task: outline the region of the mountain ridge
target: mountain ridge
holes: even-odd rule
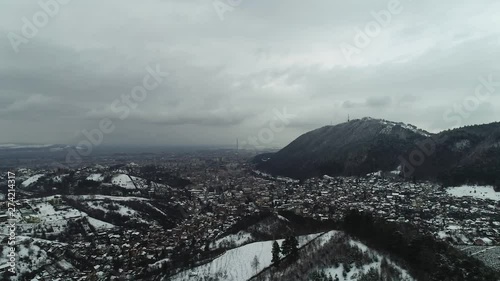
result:
[[[445,183],[480,181],[481,175],[485,178],[485,183],[494,184],[499,181],[500,167],[500,132],[500,122],[462,127],[437,133],[430,133],[409,124],[365,117],[336,125],[322,127],[303,134],[276,153],[259,155],[253,159],[258,169],[271,174],[301,179],[325,175],[335,176],[339,175],[354,176],[380,171],[393,171],[399,168],[404,176],[440,180]],[[468,172],[476,174],[470,177],[457,175]]]

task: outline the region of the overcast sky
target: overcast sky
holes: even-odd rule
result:
[[[186,145],[227,144],[274,132],[272,141],[264,141],[267,146],[285,145],[299,135],[321,126],[345,122],[349,113],[352,119],[368,116],[413,124],[432,132],[454,127],[458,121],[453,106],[473,98],[482,77],[500,82],[500,1],[418,1],[402,0],[397,4],[390,1],[272,0],[171,0],[74,0],[55,9],[44,25],[41,4],[31,0],[1,0],[0,9],[0,143],[75,143],[83,138],[81,131],[97,129],[102,118],[110,118],[117,129],[104,136],[104,144]],[[123,95],[129,95],[134,87],[142,85],[148,66],[169,74],[123,121],[111,105]],[[500,84],[497,90],[459,118],[462,125],[500,121]],[[38,19],[40,27],[34,34],[23,35],[24,17],[31,23]],[[282,109],[295,116],[285,124],[281,121],[270,123]],[[369,44],[359,44],[360,33],[368,27]],[[230,3],[235,6],[226,11],[223,3]]]

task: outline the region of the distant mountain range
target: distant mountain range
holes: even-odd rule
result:
[[[412,125],[371,118],[363,118],[332,126],[326,126],[304,134],[276,153],[261,154],[254,159],[258,169],[268,173],[299,179],[325,175],[335,176],[340,175],[350,176],[367,174],[380,171],[387,172],[410,178],[439,180],[447,185],[470,183],[488,184],[500,186],[500,122],[471,126],[441,132],[437,134],[431,134]]]

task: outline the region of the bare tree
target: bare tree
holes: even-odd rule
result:
[[[254,256],[254,258],[252,262],[251,263],[252,268],[255,270],[255,274],[259,273],[258,272],[259,266],[260,266],[260,262],[257,256]]]

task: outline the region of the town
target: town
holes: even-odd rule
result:
[[[494,268],[499,269],[500,205],[497,193],[487,194],[487,187],[471,187],[461,194],[432,182],[402,180],[398,171],[373,173],[362,177],[335,177],[325,176],[302,181],[281,177],[275,177],[256,170],[249,160],[251,155],[229,150],[221,150],[154,158],[154,162],[140,157],[111,165],[100,163],[75,169],[71,171],[34,168],[17,168],[18,181],[16,217],[20,267],[19,271],[27,276],[55,280],[65,277],[74,280],[98,280],[105,275],[132,280],[138,276],[147,277],[159,272],[176,273],[186,264],[195,265],[211,258],[216,252],[254,241],[252,236],[240,233],[236,244],[224,243],[230,229],[244,218],[266,213],[290,212],[321,221],[339,221],[348,210],[355,209],[370,212],[388,221],[403,222],[418,226],[421,230],[464,250]],[[4,240],[8,238],[7,215],[0,215],[0,232]],[[8,268],[2,267],[3,275]]]

